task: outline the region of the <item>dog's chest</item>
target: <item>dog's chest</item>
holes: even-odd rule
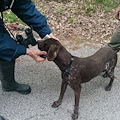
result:
[[[78,86],[78,83],[76,82],[78,82],[76,77],[69,74],[69,75],[63,77],[63,80],[67,82],[70,87],[71,85],[71,88],[75,88],[73,87],[77,84]]]
[[[78,79],[80,76],[80,69],[77,68],[79,67],[76,67],[72,65],[71,65],[70,69],[70,73],[67,75],[62,74],[62,78],[70,85],[71,84],[72,85],[79,81],[80,79],[78,81]]]

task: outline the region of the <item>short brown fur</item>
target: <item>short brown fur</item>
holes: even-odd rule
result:
[[[111,48],[107,47],[100,48],[95,54],[88,57],[82,58],[81,58],[74,56],[74,59],[70,67],[70,72],[67,76],[67,74],[63,74],[63,71],[67,69],[71,60],[72,55],[62,46],[60,42],[54,39],[51,38],[44,41],[37,41],[39,50],[43,50],[47,51],[47,59],[50,61],[54,61],[61,71],[62,73],[62,81],[61,90],[60,94],[59,99],[52,104],[52,107],[58,107],[61,103],[65,92],[68,84],[74,91],[75,97],[75,102],[74,111],[72,115],[72,119],[74,120],[78,118],[79,101],[80,97],[81,88],[81,84],[89,81],[93,78],[97,76],[102,72],[105,70],[104,78],[108,76],[110,79],[110,83],[105,88],[106,92],[107,91],[111,90],[112,84],[114,80],[114,69],[116,65],[117,61],[117,55]],[[106,64],[108,64],[107,68],[106,69]]]

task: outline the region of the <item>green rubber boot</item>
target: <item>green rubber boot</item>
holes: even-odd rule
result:
[[[2,90],[7,92],[11,91],[15,91],[22,94],[29,94],[31,91],[31,89],[29,85],[21,84],[17,83],[14,78],[14,74],[15,60],[9,61],[11,62],[7,61],[2,61],[0,58],[0,79],[2,83]]]

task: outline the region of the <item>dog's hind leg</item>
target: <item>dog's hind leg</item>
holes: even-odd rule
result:
[[[53,101],[52,107],[56,108],[57,107],[61,104],[63,97],[67,87],[68,83],[64,80],[62,82],[61,88],[61,92],[58,100],[54,102]]]
[[[105,88],[106,91],[110,91],[114,80],[114,76],[113,76],[111,77],[110,78],[110,82],[109,83]]]
[[[110,77],[110,82],[109,83],[105,88],[106,91],[110,91],[115,77],[114,76],[114,69],[116,65],[116,61],[115,60],[111,60],[110,63],[110,67],[107,74],[108,74],[109,79]]]
[[[110,62],[109,64],[110,60],[106,65],[105,69],[103,71],[103,76],[104,78],[108,77],[108,72],[110,68]]]
[[[78,85],[79,86],[75,86],[74,92],[75,96],[75,100],[74,113],[72,115],[72,120],[74,120],[78,119],[78,114],[79,106],[79,102],[81,90],[82,87]]]

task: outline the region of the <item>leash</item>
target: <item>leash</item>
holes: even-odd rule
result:
[[[74,59],[74,57],[72,56],[69,64],[66,70],[64,70],[61,72],[65,75],[69,75],[70,73],[70,68]]]

